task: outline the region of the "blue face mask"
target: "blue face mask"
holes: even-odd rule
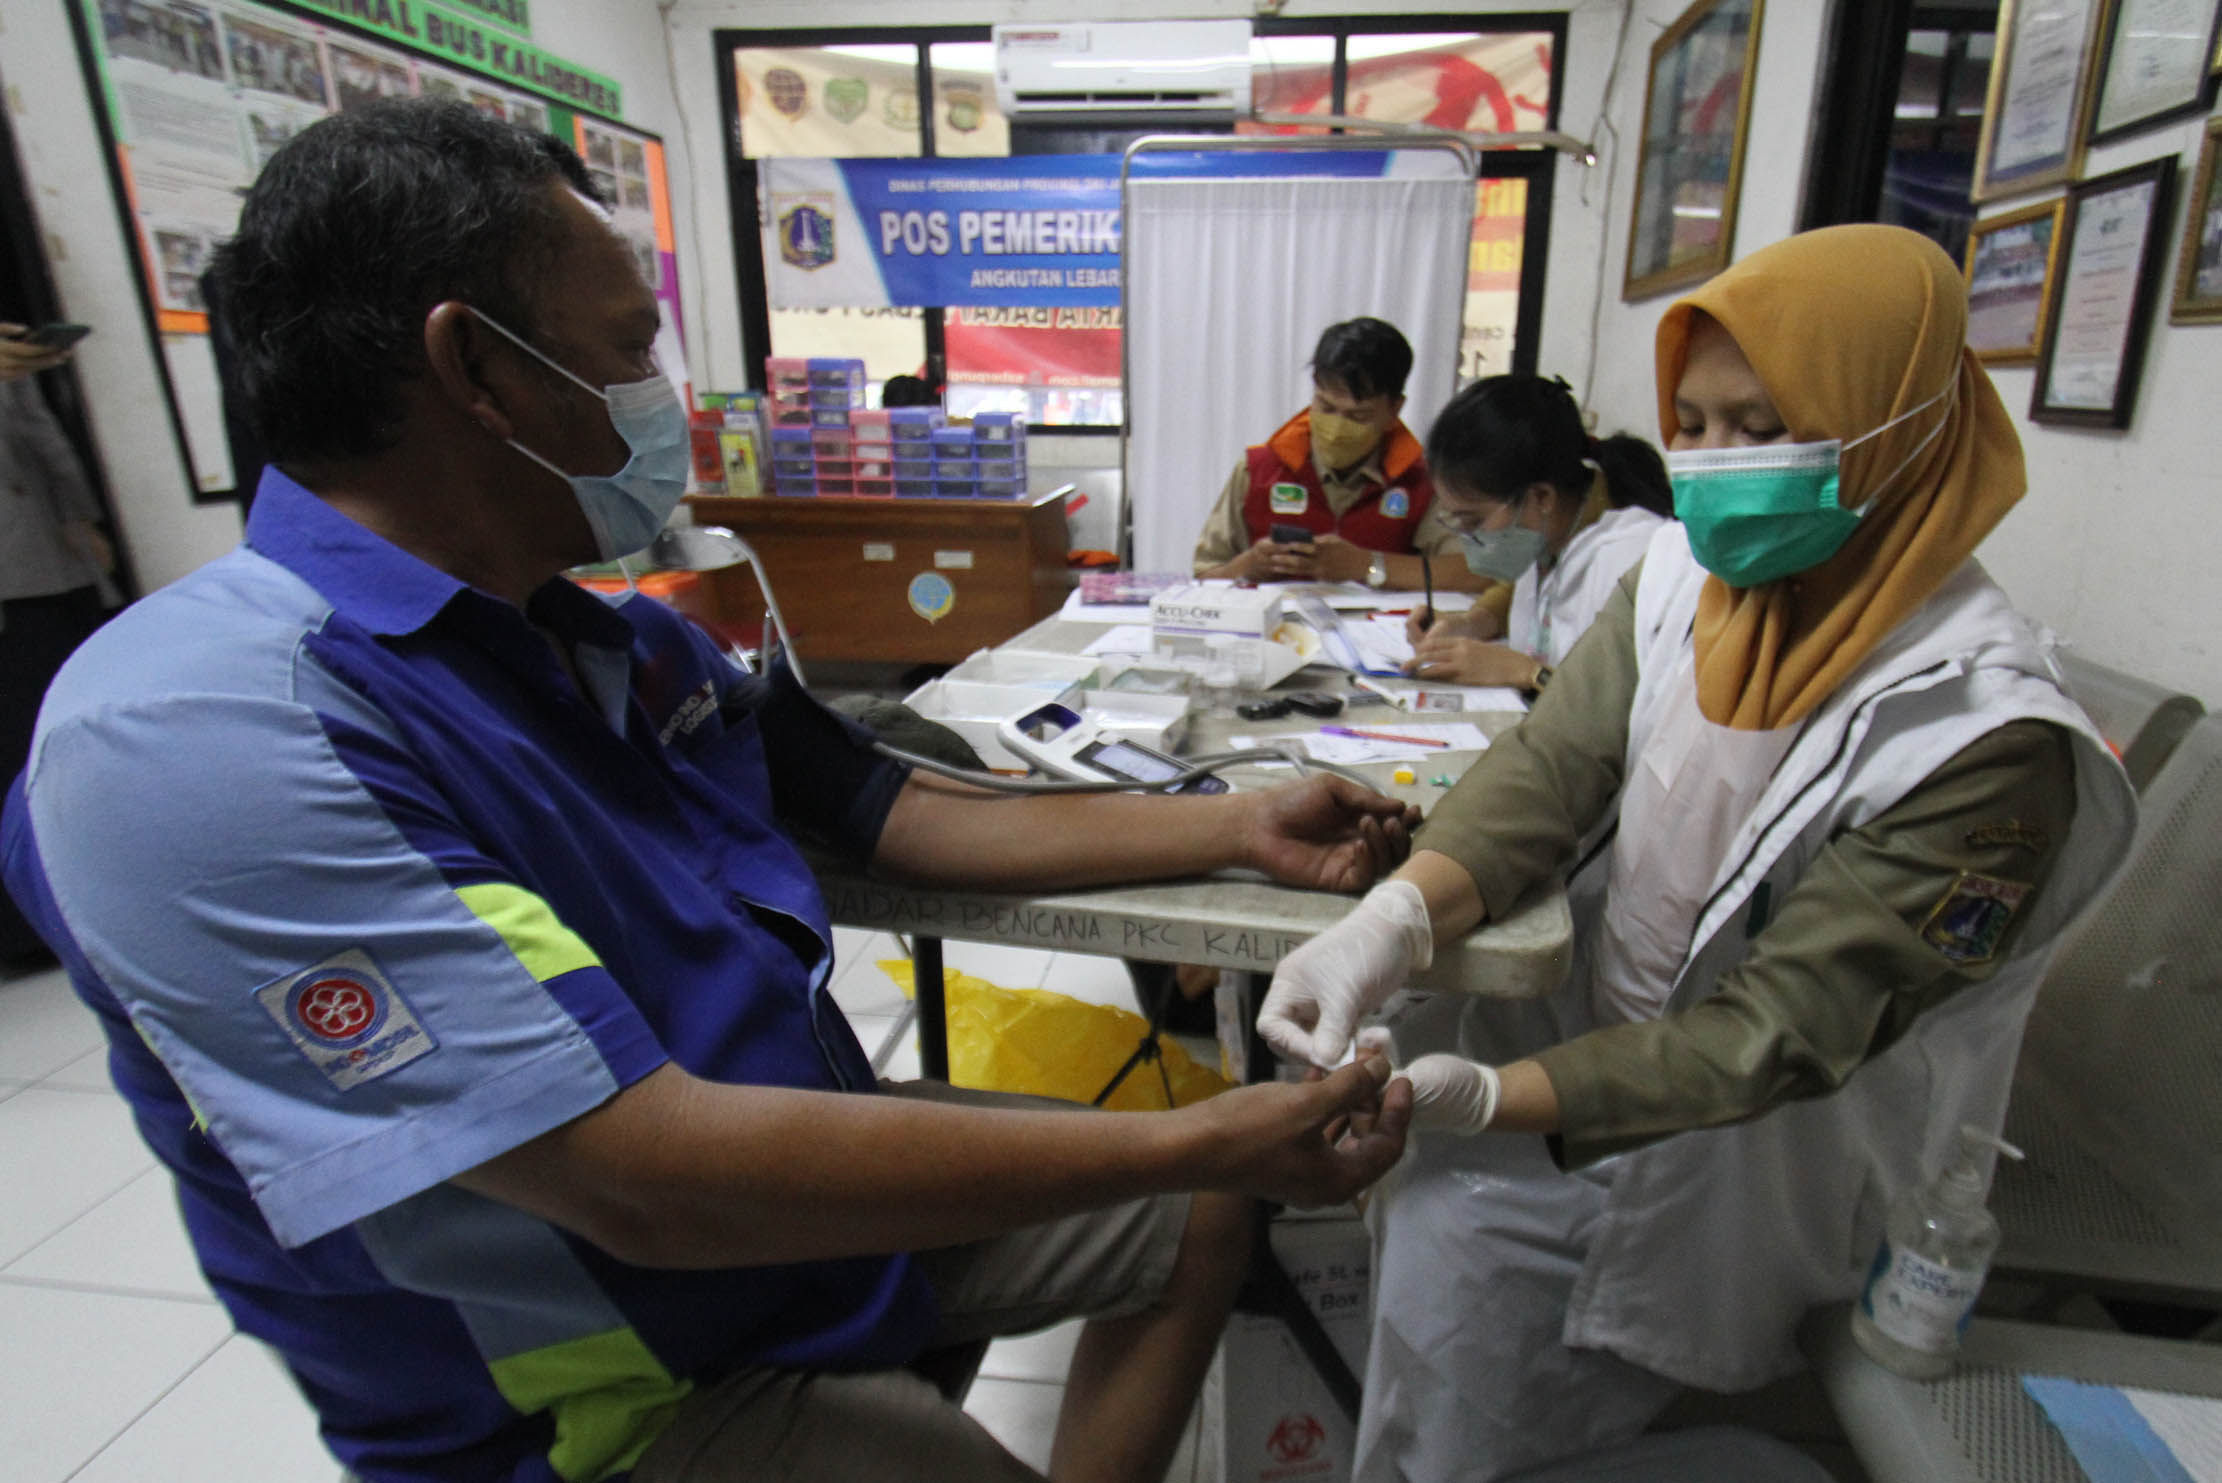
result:
[[[597,389],[476,308],[478,318],[550,368],[604,401],[614,428],[627,445],[630,457],[620,469],[609,475],[572,475],[511,438],[508,444],[568,483],[594,534],[601,560],[610,561],[644,550],[668,521],[685,491],[691,464],[689,428],[685,409],[665,376],[658,374],[641,381]]]
[[[1843,509],[1840,500],[1840,455],[1952,394],[1948,389],[1848,443],[1829,441],[1667,452],[1666,460],[1673,488],[1676,517],[1684,524],[1693,555],[1702,567],[1736,589],[1756,586],[1814,568],[1834,555],[1894,478],[1943,431],[1943,418],[1896,467],[1883,477],[1858,511]]]

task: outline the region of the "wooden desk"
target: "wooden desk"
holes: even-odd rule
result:
[[[768,570],[797,649],[809,660],[952,664],[1057,612],[1075,580],[1065,563],[1068,539],[1062,491],[1010,500],[695,497],[688,501],[697,523],[727,527],[751,544]],[[719,623],[752,625],[761,618],[763,605],[752,570],[740,567],[705,575]],[[939,584],[921,578],[946,580],[947,609],[929,619],[913,601],[933,610]]]

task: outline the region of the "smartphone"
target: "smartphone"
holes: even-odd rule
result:
[[[24,331],[18,338],[23,342],[51,349],[62,349],[73,345],[92,332],[92,326],[65,322],[49,322]]]
[[[1291,708],[1287,700],[1276,698],[1238,704],[1236,708],[1238,715],[1244,719],[1255,721],[1277,719],[1286,715]]]
[[[1295,692],[1284,697],[1290,707],[1305,715],[1317,718],[1328,718],[1339,714],[1345,704],[1341,697],[1320,692]]]
[[[1284,544],[1312,544],[1315,539],[1314,533],[1307,527],[1300,524],[1285,522],[1274,522],[1270,528],[1270,536],[1273,541]]]

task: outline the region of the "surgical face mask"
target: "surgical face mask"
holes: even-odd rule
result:
[[[628,461],[609,475],[572,475],[512,438],[508,445],[566,481],[593,531],[601,560],[614,560],[644,550],[669,519],[685,490],[691,465],[689,429],[685,410],[667,378],[658,373],[644,380],[597,389],[476,308],[472,311],[479,319],[562,376],[605,401],[612,425],[629,449]]]
[[[1509,584],[1514,583],[1541,559],[1548,545],[1544,533],[1515,523],[1499,530],[1460,532],[1460,538],[1464,557],[1469,570],[1478,576]]]
[[[1945,417],[1882,480],[1859,510],[1845,510],[1840,503],[1840,455],[1953,394],[1956,382],[1946,390],[1848,443],[1832,441],[1668,452],[1666,459],[1674,492],[1675,513],[1686,529],[1693,555],[1702,567],[1734,588],[1749,588],[1811,569],[1833,556],[1896,477],[1944,429]]]
[[[1337,414],[1315,409],[1310,414],[1310,434],[1312,448],[1320,466],[1329,473],[1341,471],[1357,465],[1380,440],[1381,433],[1369,424]]]

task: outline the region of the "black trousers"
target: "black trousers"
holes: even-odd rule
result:
[[[0,789],[11,783],[26,763],[38,709],[49,684],[64,661],[106,619],[96,587],[88,586],[55,595],[5,600],[4,627],[0,627]],[[43,955],[44,945],[5,893],[0,893],[0,966]]]

